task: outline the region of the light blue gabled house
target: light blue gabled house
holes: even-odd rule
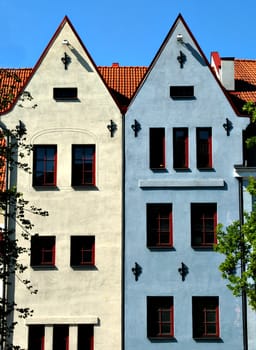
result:
[[[216,223],[227,225],[239,218],[239,184],[234,175],[234,164],[242,164],[242,130],[246,128],[248,120],[238,116],[221,85],[214,75],[206,58],[181,15],[179,15],[152,62],[131,103],[125,117],[125,196],[124,281],[124,342],[125,350],[171,349],[176,350],[216,349],[239,350],[243,349],[243,311],[241,299],[233,297],[221,276],[218,267],[223,257],[212,250],[216,241]]]

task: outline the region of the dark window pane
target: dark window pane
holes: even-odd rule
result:
[[[153,169],[164,169],[165,167],[165,129],[163,128],[151,128],[150,131],[150,168]]]
[[[77,99],[77,88],[54,88],[53,91],[53,96],[55,100],[64,100]]]

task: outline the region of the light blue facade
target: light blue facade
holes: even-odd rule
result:
[[[226,225],[239,218],[239,200],[238,181],[234,175],[234,164],[242,164],[242,132],[248,121],[237,116],[211,71],[205,58],[183,19],[179,15],[152,63],[144,80],[132,101],[125,117],[125,233],[124,318],[124,340],[125,350],[138,350],[163,349],[183,350],[210,349],[241,350],[243,346],[241,299],[233,297],[227,288],[218,268],[223,257],[211,250],[196,250],[191,247],[191,216],[190,207],[191,203],[217,203],[217,221]],[[147,225],[146,205],[150,203],[172,203],[173,235],[173,250],[150,250],[146,245]],[[192,296],[218,296],[219,302],[220,335],[219,340],[197,341],[192,338]],[[174,307],[174,339],[152,341],[147,336],[147,296],[172,296]],[[209,171],[199,171],[196,164],[196,130],[200,127],[212,127],[212,147],[213,169]],[[165,171],[152,171],[149,166],[149,128],[165,128],[165,152],[166,164]],[[188,128],[189,152],[189,171],[175,171],[173,164],[173,131],[175,127]],[[171,99],[169,86],[190,85],[194,86],[195,99]],[[188,273],[183,282],[178,270],[183,262],[188,268]],[[223,126],[227,118],[233,124],[229,137]],[[136,263],[142,268],[141,273],[136,280],[132,270]],[[186,59],[182,68],[177,58],[181,52],[185,55]],[[141,125],[136,138],[132,126],[136,121]],[[181,34],[184,39],[181,43],[176,36]]]

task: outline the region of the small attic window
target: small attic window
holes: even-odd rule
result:
[[[77,88],[69,87],[67,88],[53,88],[53,98],[58,101],[76,100],[78,99],[77,94]]]
[[[174,99],[179,99],[194,98],[194,86],[170,86],[170,97],[172,97]]]

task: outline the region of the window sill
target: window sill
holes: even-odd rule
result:
[[[181,168],[177,167],[174,167],[174,170],[177,172],[191,172],[191,169],[187,167],[179,167]]]
[[[31,268],[34,270],[57,270],[57,267],[54,265],[48,265],[44,264],[46,265],[31,265]]]
[[[158,336],[154,337],[152,336],[148,336],[148,339],[152,342],[177,342],[176,338],[173,336]]]
[[[159,172],[164,171],[162,172],[167,172],[167,170],[165,166],[161,167],[150,167],[150,171],[151,170],[154,172]]]
[[[78,98],[52,98],[57,102],[80,102],[80,99]]]
[[[210,337],[193,337],[193,339],[197,342],[215,342],[222,343],[223,341],[220,337],[216,336],[217,337],[211,336],[212,337],[208,336]]]
[[[98,189],[98,187],[97,186],[93,184],[94,185],[75,185],[73,184],[71,185],[74,190],[83,191],[83,190],[88,191],[97,191]]]
[[[206,171],[213,172],[216,170],[212,167],[198,167],[196,168],[200,171]]]
[[[195,250],[200,250],[207,251],[205,250],[212,251],[214,250],[214,245],[216,244],[214,244],[210,246],[198,245],[192,245],[191,247]]]
[[[148,249],[154,251],[175,251],[175,248],[171,245],[167,246],[147,246]]]
[[[70,265],[73,270],[98,270],[96,266],[94,265]]]
[[[39,185],[33,184],[33,188],[36,190],[43,191],[53,191],[58,190],[58,189],[57,185]]]

